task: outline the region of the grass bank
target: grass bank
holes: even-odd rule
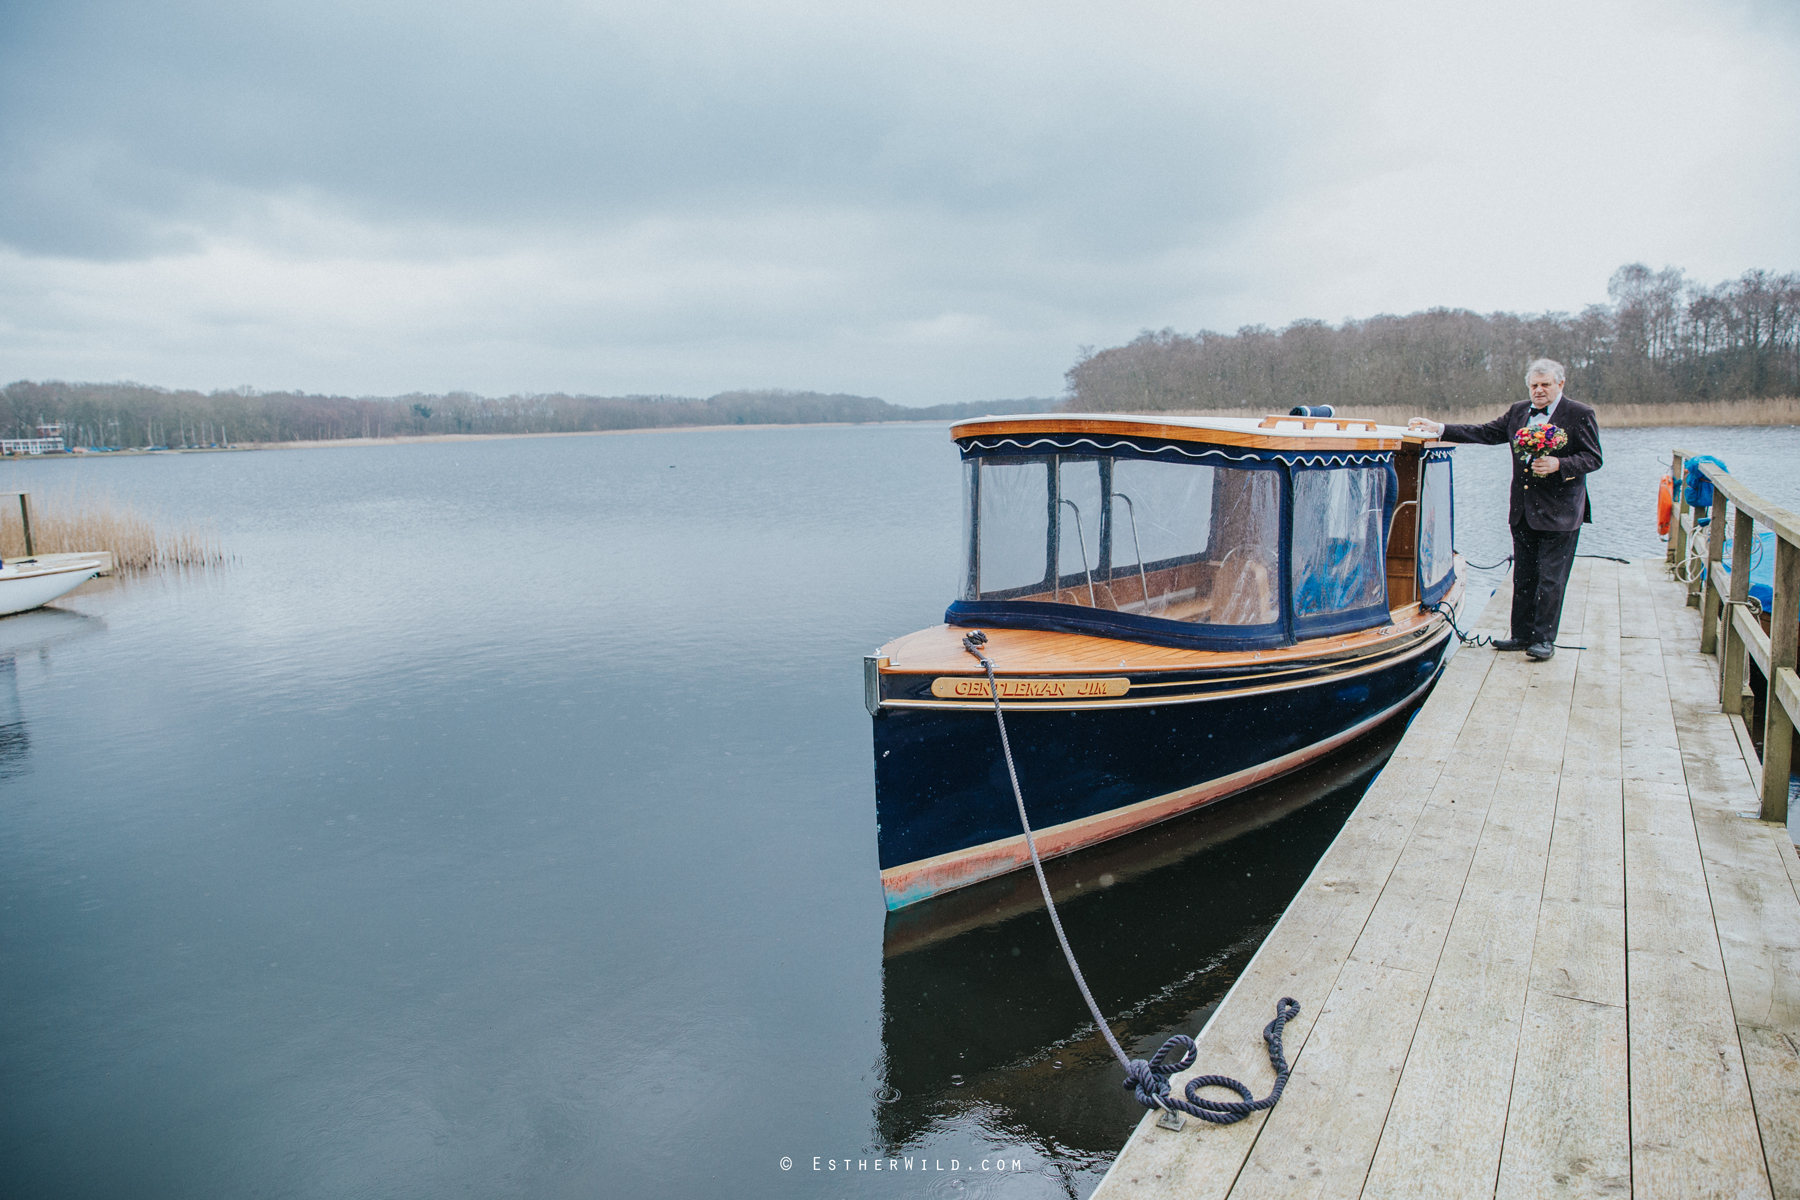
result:
[[[223,564],[228,558],[210,531],[194,526],[166,527],[131,505],[103,494],[83,492],[33,492],[29,499],[34,552],[41,554],[110,551],[117,569],[140,572],[165,567],[197,567]],[[26,555],[20,509],[16,496],[0,495],[0,558],[10,560]]]

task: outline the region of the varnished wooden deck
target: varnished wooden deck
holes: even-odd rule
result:
[[[1302,1005],[1285,1038],[1295,1070],[1280,1105],[1234,1126],[1161,1130],[1146,1116],[1095,1195],[1103,1200],[1142,1197],[1800,1197],[1800,863],[1784,827],[1738,815],[1759,809],[1741,722],[1719,712],[1716,661],[1699,652],[1699,617],[1660,564],[1577,560],[1558,642],[1570,647],[1545,664],[1485,649],[1462,649],[1350,821],[1199,1037],[1198,1072],[1235,1074],[1265,1095],[1273,1078],[1259,1034],[1284,994]],[[1484,614],[1484,632],[1503,627],[1509,599],[1504,588]]]

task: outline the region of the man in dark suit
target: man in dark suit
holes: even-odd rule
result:
[[[1514,404],[1505,414],[1485,424],[1440,424],[1415,416],[1408,426],[1451,442],[1513,445],[1513,438],[1522,427],[1548,422],[1566,433],[1568,443],[1557,454],[1541,456],[1526,464],[1514,451],[1509,516],[1515,558],[1510,638],[1494,642],[1497,651],[1525,650],[1529,658],[1540,661],[1552,658],[1567,582],[1582,524],[1592,521],[1585,477],[1603,466],[1595,410],[1562,394],[1565,372],[1561,364],[1542,357],[1529,365],[1526,375],[1529,399]]]

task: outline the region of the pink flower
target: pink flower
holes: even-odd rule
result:
[[[1562,429],[1548,423],[1533,426],[1528,425],[1520,429],[1513,437],[1515,451],[1523,462],[1529,463],[1540,457],[1551,454],[1567,445],[1567,435]]]

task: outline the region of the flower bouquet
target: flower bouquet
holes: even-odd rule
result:
[[[1527,487],[1529,485],[1529,466],[1537,459],[1551,454],[1567,445],[1568,439],[1565,431],[1546,422],[1534,426],[1528,425],[1520,428],[1513,438],[1515,452],[1528,469]]]

